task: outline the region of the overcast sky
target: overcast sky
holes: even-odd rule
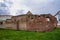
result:
[[[56,14],[56,12],[60,10],[60,0],[0,0],[0,15],[15,15],[26,14],[26,12],[30,10],[33,14],[44,14],[51,13],[52,15]]]

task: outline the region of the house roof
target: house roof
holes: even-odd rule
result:
[[[13,15],[0,15],[0,17],[11,16]]]
[[[60,13],[60,11],[59,11],[53,16],[59,15]]]

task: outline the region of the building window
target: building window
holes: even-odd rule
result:
[[[51,19],[47,18],[46,17],[47,21],[51,21],[49,20]]]
[[[40,17],[39,15],[38,17]]]
[[[4,22],[0,22],[0,25],[4,24],[2,23]]]
[[[59,20],[60,22],[60,19]]]
[[[33,19],[33,17],[30,18]]]
[[[30,18],[30,21],[34,21],[34,17],[32,15]]]

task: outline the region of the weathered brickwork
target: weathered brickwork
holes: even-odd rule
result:
[[[44,31],[42,32],[46,31],[50,31],[54,29],[56,26],[57,28],[57,19],[53,16],[49,14],[45,14],[41,15],[28,15],[30,16],[26,19],[28,19],[27,24],[28,30],[33,31],[42,31],[40,32]]]
[[[29,12],[27,12],[27,14],[20,15],[16,16],[14,16],[10,19],[2,22],[5,22],[1,25],[0,23],[0,28],[12,29],[21,30],[26,30],[30,31],[43,32],[52,31],[56,26],[57,28],[57,21],[56,17],[55,17],[50,14],[46,14],[36,15],[32,14],[29,10]],[[2,26],[2,27],[1,28],[1,26]]]

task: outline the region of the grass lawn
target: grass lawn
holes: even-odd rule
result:
[[[32,32],[24,31],[20,31],[12,30],[0,29],[0,40],[60,40],[60,28],[56,28],[56,29],[50,32]]]

